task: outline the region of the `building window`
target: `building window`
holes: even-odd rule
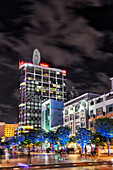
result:
[[[100,98],[96,100],[96,104],[97,103],[103,102],[103,98]]]
[[[45,76],[49,76],[49,70],[45,69],[43,69],[43,75]]]
[[[93,110],[90,110],[90,117],[93,117]]]
[[[36,81],[40,81],[41,83],[42,77],[38,75],[35,75],[35,79]]]
[[[90,128],[94,127],[93,126],[93,121],[91,121],[90,124]]]
[[[106,113],[108,113],[113,112],[113,104],[109,104],[111,105],[107,105],[106,108]]]
[[[80,105],[78,103],[75,107],[75,112],[76,112],[80,109]]]
[[[50,73],[51,78],[52,77],[56,77],[56,72],[51,70]]]
[[[37,74],[41,74],[42,70],[41,68],[35,68],[35,73]]]
[[[90,106],[94,105],[94,101],[91,101],[90,104]]]
[[[62,73],[60,72],[55,72],[57,73],[57,77],[60,78],[62,78]]]
[[[102,115],[103,113],[103,108],[101,107],[102,108],[97,108],[96,111],[96,116]]]
[[[68,115],[68,109],[65,109],[65,115]]]
[[[76,125],[76,130],[78,130],[80,126],[78,125]]]
[[[75,115],[75,119],[79,119],[79,113],[76,113]]]
[[[74,117],[71,113],[70,118],[71,121],[72,119],[73,121]]]
[[[65,118],[65,122],[68,122],[69,121],[69,117],[67,115]]]
[[[27,67],[27,72],[34,73],[34,67]]]

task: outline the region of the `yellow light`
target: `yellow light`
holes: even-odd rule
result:
[[[33,125],[31,126],[23,126],[20,128],[27,129],[33,129]]]
[[[53,91],[50,91],[50,93],[53,93]]]
[[[53,83],[53,87],[56,87],[55,83],[54,85]]]
[[[45,90],[42,91],[45,92]]]

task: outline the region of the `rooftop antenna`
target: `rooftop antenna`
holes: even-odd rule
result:
[[[72,89],[70,93],[70,99],[73,99],[78,96],[78,93],[75,86],[72,86]]]
[[[32,59],[33,63],[33,64],[38,65],[39,65],[41,58],[40,53],[38,49],[35,49],[33,52],[33,61]]]

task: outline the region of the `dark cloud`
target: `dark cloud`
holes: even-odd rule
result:
[[[63,0],[43,0],[39,1],[35,0],[15,0],[7,1],[3,0],[0,3],[0,77],[1,81],[0,86],[0,91],[1,95],[0,100],[1,105],[0,109],[1,113],[7,113],[3,120],[12,122],[16,120],[16,116],[18,112],[18,98],[19,94],[18,90],[19,86],[19,75],[18,64],[19,60],[24,60],[27,62],[31,62],[32,57],[32,53],[34,48],[38,48],[41,53],[42,58],[42,62],[48,62],[51,67],[65,68],[67,71],[67,83],[68,91],[70,91],[72,86],[76,86],[79,95],[86,92],[105,93],[110,90],[110,83],[109,78],[113,75],[112,70],[113,64],[113,25],[112,21],[113,11],[113,1],[97,0],[73,0],[69,1]],[[4,107],[2,106],[8,106],[9,109]]]

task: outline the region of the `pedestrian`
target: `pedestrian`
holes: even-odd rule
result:
[[[1,148],[0,149],[0,163],[2,163],[2,158],[3,152]]]
[[[98,145],[97,144],[96,149],[96,154],[98,157],[99,151]]]
[[[60,152],[60,157],[58,158],[62,159],[63,151],[63,149],[61,149]]]
[[[9,162],[9,157],[10,155],[7,147],[5,150],[5,158],[7,162],[8,164]]]
[[[91,153],[92,157],[94,154],[94,150],[92,146],[91,147]]]
[[[79,152],[80,156],[82,156],[82,152],[81,148],[79,148]]]
[[[94,155],[98,154],[97,153],[97,148],[95,146],[94,151]]]
[[[30,151],[30,147],[28,147],[28,151],[27,158],[27,164],[31,164],[31,158]]]
[[[67,148],[67,155],[69,155],[69,148]]]
[[[85,159],[87,155],[87,147],[85,145]]]

